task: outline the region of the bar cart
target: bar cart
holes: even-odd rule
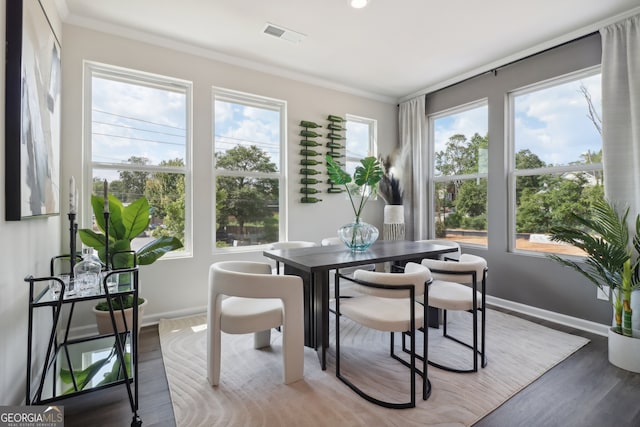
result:
[[[71,268],[76,259],[68,256],[53,257],[51,261],[50,276],[44,277],[27,276],[24,280],[30,284],[29,299],[26,405],[46,404],[82,394],[120,385],[125,385],[133,415],[131,426],[142,426],[142,421],[138,415],[138,301],[138,267],[102,270],[100,285],[92,289],[74,292],[70,290],[70,280],[63,275],[56,275],[54,265],[62,258],[70,259]],[[101,334],[74,339],[68,336],[76,302],[106,299],[109,309],[112,327],[111,333]],[[34,315],[37,310],[45,310],[49,308],[52,318],[43,364],[32,367],[34,339]],[[133,298],[133,313],[132,324],[128,326],[123,309],[113,307],[118,300],[121,308],[124,298]],[[125,327],[119,330],[116,324],[116,316],[122,316]],[[117,276],[119,285],[113,286]],[[65,317],[62,311],[69,312]]]

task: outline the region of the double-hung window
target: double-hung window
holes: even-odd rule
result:
[[[368,156],[375,156],[377,139],[377,120],[346,114],[346,161],[345,170],[352,175],[358,165],[360,165],[360,160]]]
[[[510,175],[512,208],[511,247],[517,250],[560,253],[581,255],[580,251],[572,246],[557,244],[549,240],[548,233],[552,226],[577,224],[571,214],[588,215],[593,201],[604,197],[603,185],[601,125],[601,82],[599,66],[537,84],[511,92],[508,96],[510,109],[511,171]]]
[[[93,193],[102,196],[103,180],[108,180],[109,191],[126,205],[143,196],[147,198],[151,207],[149,214],[150,228],[132,242],[134,249],[143,245],[151,239],[166,235],[178,237],[184,243],[184,249],[171,253],[166,256],[177,256],[190,252],[191,244],[190,208],[191,190],[190,182],[191,172],[190,156],[191,132],[191,98],[192,86],[190,82],[96,63],[86,63],[85,74],[85,163],[90,184],[85,194]],[[86,219],[90,214],[90,203],[84,203]]]
[[[283,239],[286,222],[285,199],[285,160],[284,156],[286,144],[286,101],[278,100],[214,87],[213,95],[214,109],[214,177],[215,199],[215,244],[217,248],[250,247],[272,243]]]
[[[487,245],[487,188],[488,166],[488,113],[487,102],[483,100],[435,114],[429,117],[433,153],[430,171],[432,210],[432,223],[430,229],[435,231],[432,237],[457,241],[463,243]]]

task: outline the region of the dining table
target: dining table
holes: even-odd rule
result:
[[[327,356],[327,351],[329,347],[329,317],[330,313],[329,298],[330,272],[348,267],[355,267],[369,264],[392,263],[392,265],[399,265],[409,262],[420,262],[425,258],[435,258],[440,255],[457,251],[453,247],[435,244],[427,241],[387,240],[379,240],[363,251],[353,251],[345,245],[336,245],[300,248],[280,249],[265,250],[262,255],[284,265],[284,274],[297,275],[303,279],[304,293],[304,345],[317,351],[322,370],[326,370]]]

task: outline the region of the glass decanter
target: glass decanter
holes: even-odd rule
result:
[[[101,276],[101,265],[98,258],[93,253],[93,249],[89,247],[84,247],[82,250],[82,261],[78,262],[74,267],[74,288],[82,295],[87,295],[99,293]]]

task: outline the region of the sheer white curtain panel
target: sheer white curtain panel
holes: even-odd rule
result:
[[[412,226],[412,230],[407,230],[406,239],[427,239],[427,205],[428,207],[426,180],[427,122],[425,110],[425,96],[421,95],[399,105],[399,135],[400,145],[405,153],[408,149],[410,154],[404,157],[408,159],[405,176],[409,178],[403,182],[404,188],[405,206],[411,208],[405,208],[406,222]]]
[[[629,206],[630,210],[629,218],[633,220],[640,211],[640,14],[601,29],[602,43],[602,114],[603,159],[605,196],[610,201],[617,203],[620,207]],[[640,291],[632,293],[633,325],[640,325]]]

